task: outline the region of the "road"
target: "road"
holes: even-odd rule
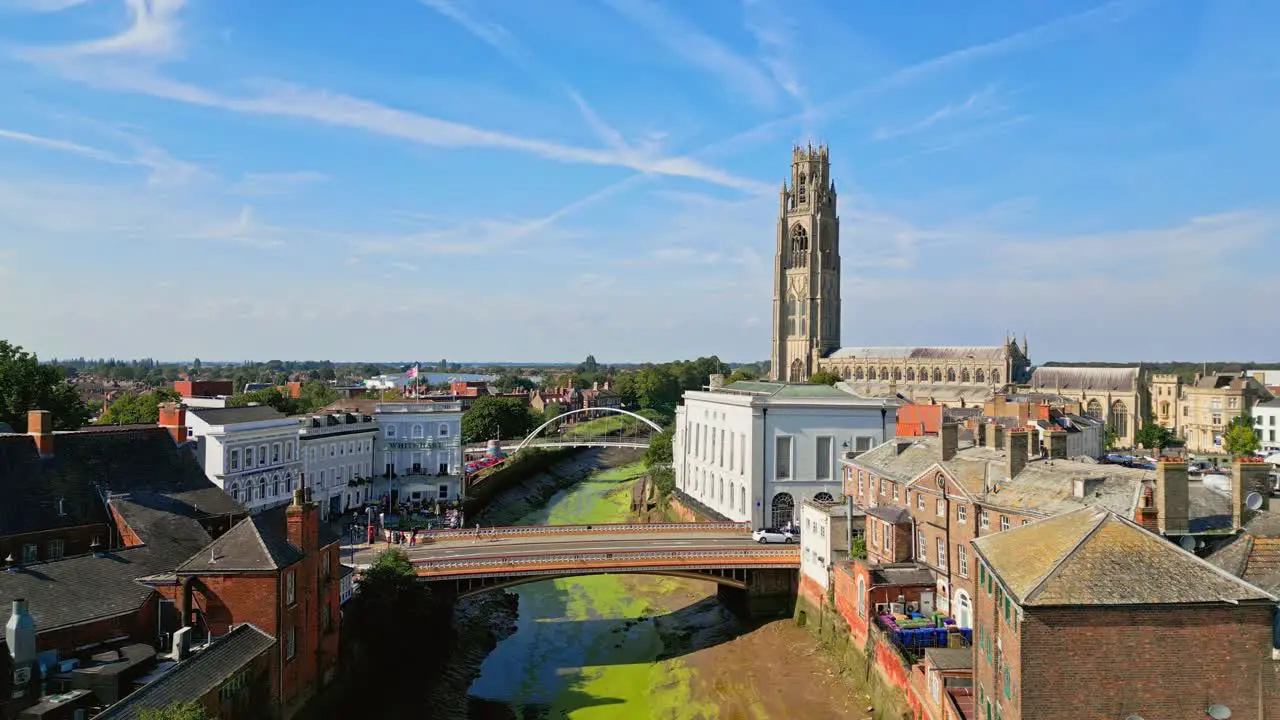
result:
[[[412,547],[400,545],[413,560],[462,560],[481,557],[614,552],[650,552],[689,550],[732,550],[770,548],[782,551],[797,551],[797,545],[760,545],[751,541],[750,536],[740,532],[727,531],[723,532],[684,532],[618,533],[596,538],[579,536],[532,536],[501,538],[490,537],[449,539]],[[369,563],[388,546],[384,543],[358,549],[355,560],[358,567]]]

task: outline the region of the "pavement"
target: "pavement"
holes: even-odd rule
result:
[[[442,540],[415,546],[399,545],[414,560],[459,560],[479,557],[617,552],[659,552],[664,551],[770,549],[795,551],[798,546],[773,544],[763,546],[751,541],[750,536],[739,532],[701,532],[621,533],[585,538],[581,534],[513,537],[476,537]],[[388,547],[386,543],[356,545],[356,565],[368,564]]]

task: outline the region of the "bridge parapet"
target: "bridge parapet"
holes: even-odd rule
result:
[[[565,570],[631,569],[636,570],[657,567],[703,567],[744,566],[766,568],[795,568],[800,565],[799,551],[792,547],[760,548],[705,550],[541,553],[518,555],[501,555],[441,560],[414,560],[415,570],[420,577],[439,578],[460,575],[495,574],[514,574],[521,571],[558,572]]]
[[[535,536],[558,536],[612,534],[630,534],[680,532],[735,532],[750,535],[751,528],[749,523],[726,522],[688,523],[618,523],[583,525],[501,526],[479,529],[440,529],[420,532],[419,537],[439,541],[474,539],[478,537],[485,538],[501,538]]]

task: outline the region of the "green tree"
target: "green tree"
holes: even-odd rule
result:
[[[27,411],[35,409],[48,410],[52,415],[54,428],[61,430],[79,429],[87,423],[91,413],[63,372],[55,365],[41,365],[36,355],[25,352],[21,347],[0,340],[0,423],[7,423],[17,432],[25,432],[27,428]]]
[[[500,375],[491,384],[494,389],[501,393],[510,393],[520,389],[526,391],[534,389],[534,383],[526,378],[510,372],[505,372]]]
[[[593,355],[588,355],[584,361],[576,366],[575,371],[576,373],[586,375],[593,375],[599,371],[599,367],[597,362]]]
[[[652,436],[644,455],[644,460],[646,467],[663,466],[669,466],[673,460],[673,438],[674,428],[670,428]]]
[[[255,404],[269,406],[286,415],[298,413],[298,404],[294,399],[287,397],[276,386],[235,395],[227,399],[226,407],[243,407]]]
[[[1223,436],[1224,447],[1227,452],[1237,457],[1249,456],[1256,452],[1260,445],[1258,437],[1253,427],[1252,418],[1246,414],[1241,414],[1230,422]]]
[[[808,381],[811,384],[820,384],[833,386],[842,380],[841,376],[826,370],[812,374]]]
[[[151,708],[145,708],[139,711],[139,720],[207,720],[208,716],[204,706],[198,702],[172,704],[166,707],[157,709]]]
[[[162,403],[179,401],[181,397],[177,392],[165,389],[157,389],[138,394],[124,394],[113,402],[97,421],[98,424],[107,425],[140,424],[156,424],[159,420],[159,407]]]
[[[297,401],[295,412],[314,412],[338,400],[338,392],[326,383],[314,380],[302,383]]]
[[[1158,423],[1151,421],[1143,425],[1135,435],[1135,441],[1143,447],[1158,454],[1165,448],[1173,444],[1174,436],[1168,429]]]
[[[726,380],[726,384],[741,381],[753,381],[758,380],[758,375],[750,369],[742,368],[734,369]]]
[[[535,417],[520,399],[486,396],[477,398],[462,418],[461,426],[464,442],[470,443],[481,442],[498,438],[513,440],[522,438],[536,426]]]
[[[674,471],[670,467],[664,466],[656,466],[649,469],[648,474],[653,485],[657,490],[660,496],[664,498],[669,496],[675,489]]]
[[[1118,441],[1118,437],[1113,427],[1109,424],[1105,426],[1104,442],[1106,449],[1111,449],[1116,447]]]
[[[558,403],[548,403],[543,410],[539,424],[546,422],[558,417],[566,412],[566,407]],[[577,417],[581,417],[582,414],[569,418]]]

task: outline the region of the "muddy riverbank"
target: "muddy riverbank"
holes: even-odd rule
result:
[[[456,624],[458,640],[449,670],[435,684],[422,716],[444,720],[522,720],[536,718],[570,718],[577,720],[816,718],[862,717],[863,700],[809,634],[784,619],[762,625],[744,625],[716,602],[714,583],[667,577],[605,575],[533,583],[459,602]],[[613,522],[630,520],[632,483],[642,472],[635,452],[588,450],[552,471],[498,498],[478,521],[486,525]]]

